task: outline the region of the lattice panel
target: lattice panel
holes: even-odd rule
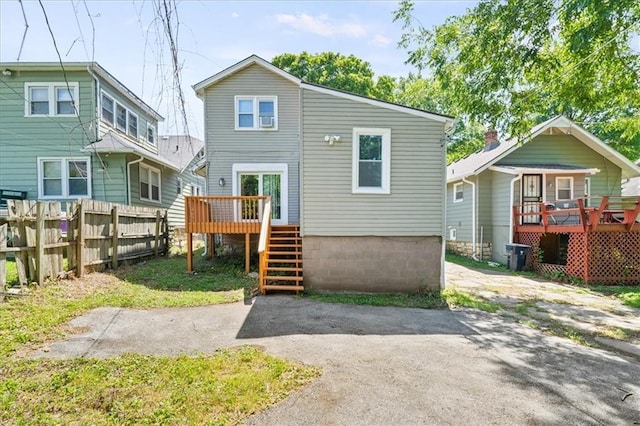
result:
[[[538,263],[536,267],[535,271],[540,274],[552,275],[556,273],[568,274],[566,265],[551,264],[547,263]]]
[[[611,283],[640,284],[640,232],[595,232],[589,234],[589,283]]]
[[[569,233],[569,243],[567,251],[567,266],[566,271],[567,275],[573,277],[585,280],[587,267],[587,260],[585,248],[587,238],[587,234],[581,233]]]
[[[533,269],[537,271],[537,260],[539,248],[541,233],[516,233],[517,243],[528,245],[532,247],[532,249],[528,255],[526,260],[525,269]]]

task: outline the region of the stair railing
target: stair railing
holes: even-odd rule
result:
[[[259,254],[259,290],[261,294],[265,294],[265,288],[264,290],[265,282],[266,270],[268,262],[268,253],[267,248],[269,247],[271,230],[271,197],[268,197],[265,203],[263,211],[263,215],[261,223],[261,228],[259,238],[258,250]]]

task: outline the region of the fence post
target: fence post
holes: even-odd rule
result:
[[[160,236],[161,226],[160,228],[161,222],[161,212],[158,208],[156,211],[155,231],[155,235],[154,253],[155,257],[158,257],[159,252]]]
[[[77,263],[77,277],[80,278],[83,276],[84,268],[84,239],[85,217],[85,204],[83,199],[78,204],[77,222],[76,223],[78,233],[77,246],[77,253],[76,257]]]
[[[119,236],[119,221],[118,208],[115,204],[112,208],[112,269],[117,269],[118,265],[118,258]]]
[[[36,281],[39,285],[43,284],[45,275],[44,266],[44,258],[45,252],[44,247],[45,243],[44,239],[45,217],[45,203],[41,201],[37,201],[36,206],[36,221],[35,252]]]

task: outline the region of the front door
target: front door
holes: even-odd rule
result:
[[[287,191],[288,185],[288,168],[287,164],[265,163],[260,164],[233,164],[233,171],[234,180],[233,185],[233,195],[248,196],[271,196],[271,220],[273,224],[288,224],[288,195]],[[242,220],[253,220],[261,218],[262,212],[262,203],[253,204],[251,203],[246,203],[242,208]]]
[[[540,213],[540,204],[543,200],[542,195],[542,175],[523,175],[522,182],[522,213]],[[529,215],[525,216],[522,216],[522,223],[540,223],[541,219],[540,215]]]

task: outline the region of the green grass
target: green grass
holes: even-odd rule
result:
[[[6,273],[7,285],[11,285],[18,282],[18,276],[16,264],[14,257],[9,259],[6,259]],[[1,285],[0,288],[1,290]]]
[[[468,257],[448,252],[445,255],[445,260],[449,262],[474,269],[487,270],[521,276],[536,277],[539,276],[532,271],[517,271],[511,270],[505,265],[499,264],[495,266],[484,261],[477,261]]]
[[[498,312],[503,307],[498,303],[492,302],[488,300],[466,292],[451,288],[448,288],[442,291],[442,296],[450,307],[468,307],[492,313]]]
[[[610,286],[598,285],[596,286],[589,286],[590,290],[606,295],[615,297],[622,301],[626,305],[636,308],[640,308],[640,286]]]
[[[239,424],[248,416],[280,401],[321,374],[318,368],[300,365],[270,356],[252,346],[219,351],[212,355],[165,357],[127,354],[107,359],[91,359],[79,358],[67,360],[32,359],[22,357],[43,343],[62,337],[70,331],[65,324],[71,319],[93,308],[104,306],[143,308],[204,305],[237,301],[254,292],[257,282],[243,273],[242,260],[230,258],[206,259],[195,253],[195,274],[185,274],[186,260],[184,255],[148,261],[119,269],[115,274],[88,274],[81,280],[60,281],[37,287],[31,287],[28,296],[8,298],[0,304],[0,425],[35,424]]]
[[[106,359],[79,358],[68,360],[22,360],[3,363],[0,367],[0,423],[4,425],[33,424],[82,424],[105,425],[130,424],[238,424],[247,417],[276,403],[316,378],[321,373],[318,368],[300,365],[270,356],[255,348],[245,346],[219,351],[213,355],[161,357],[128,354]]]
[[[438,292],[416,293],[412,294],[394,293],[370,294],[358,294],[338,293],[332,294],[305,292],[304,297],[308,297],[313,300],[330,303],[341,303],[358,305],[381,306],[406,307],[432,309],[442,308],[446,307],[446,303],[440,296]]]

